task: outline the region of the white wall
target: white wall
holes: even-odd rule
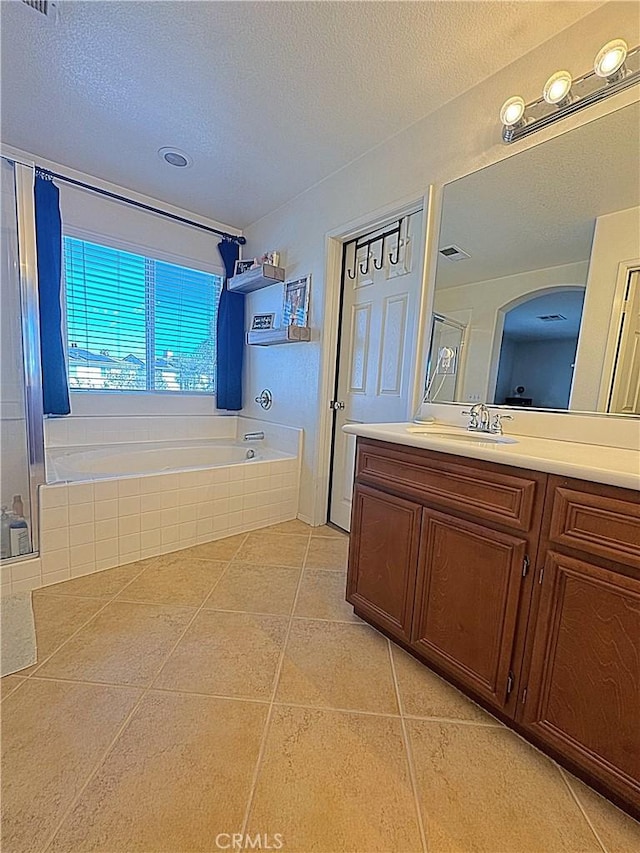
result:
[[[312,272],[311,319],[315,337],[311,343],[249,350],[247,359],[245,412],[259,418],[261,411],[252,400],[262,387],[271,388],[275,402],[269,415],[276,421],[305,428],[305,448],[301,486],[300,516],[320,523],[326,507],[326,470],[320,459],[323,449],[317,435],[331,395],[328,382],[318,386],[324,361],[334,356],[323,350],[322,341],[335,317],[324,317],[324,305],[327,294],[327,234],[347,231],[354,220],[401,202],[421,198],[431,183],[439,185],[549,139],[638,98],[638,87],[508,147],[501,142],[498,110],[508,95],[520,93],[527,101],[537,97],[550,72],[567,66],[576,75],[588,70],[597,51],[608,38],[623,37],[631,44],[637,43],[638,9],[632,3],[608,3],[516,62],[370,152],[246,229],[248,256],[272,249],[280,249],[289,277]],[[248,313],[277,309],[281,295],[279,287],[249,297]],[[332,276],[330,287],[338,286]]]
[[[576,361],[575,375],[571,398],[571,409],[591,412],[598,409],[598,399],[603,377],[603,369],[609,334],[609,319],[612,315],[618,275],[619,263],[640,260],[640,206],[598,217],[596,224],[590,260],[582,323]]]
[[[463,375],[458,399],[462,401],[492,400],[502,331],[502,322],[498,322],[500,309],[519,297],[554,287],[577,285],[584,286],[586,282],[588,261],[547,268],[465,285],[438,289],[434,296],[434,310],[459,320],[461,309],[468,309],[468,325],[465,342],[466,351],[464,356]]]

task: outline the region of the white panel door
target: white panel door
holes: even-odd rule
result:
[[[336,426],[332,464],[332,483],[329,520],[346,530],[350,529],[351,505],[355,456],[355,437],[342,433],[342,426],[349,422],[396,422],[408,419],[417,344],[418,313],[422,274],[422,212],[418,211],[405,218],[401,232],[402,244],[398,254],[395,238],[386,242],[383,256],[379,243],[372,247],[367,270],[366,251],[362,249],[355,253],[355,246],[346,248],[340,354],[338,368],[338,400],[345,407],[336,411]],[[346,270],[356,271],[355,279],[350,278]],[[390,263],[398,257],[398,264]]]
[[[629,414],[640,414],[640,272],[633,272],[630,276],[623,311],[622,327],[612,389],[610,412]]]

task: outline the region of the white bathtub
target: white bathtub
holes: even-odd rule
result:
[[[261,448],[261,442],[233,442],[226,440],[120,443],[103,446],[83,446],[50,448],[47,455],[47,482],[70,482],[129,476],[155,474],[260,462],[291,458],[288,454],[276,450]]]

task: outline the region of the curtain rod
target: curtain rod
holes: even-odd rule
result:
[[[76,180],[35,165],[36,173],[49,178],[53,178],[98,194],[168,218],[180,223],[192,226],[217,235],[228,241],[235,242],[240,245],[246,245],[246,237],[239,235],[234,235],[160,209],[134,200],[81,181]]]

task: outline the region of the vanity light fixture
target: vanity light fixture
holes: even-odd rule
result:
[[[624,73],[624,65],[628,52],[628,47],[626,42],[622,39],[615,39],[603,46],[596,56],[594,64],[594,71],[596,75],[602,78],[606,78],[609,82],[616,82]]]
[[[606,43],[600,50],[595,59],[593,69],[574,79],[568,71],[558,71],[549,78],[544,86],[542,97],[526,104],[521,97],[513,96],[504,103],[500,111],[500,119],[503,126],[502,135],[504,142],[511,143],[549,125],[555,121],[602,100],[640,82],[640,45],[630,50],[623,39],[615,39]]]
[[[525,110],[525,104],[524,99],[518,96],[514,96],[505,101],[500,111],[500,119],[505,126],[514,127],[521,125]]]
[[[558,71],[551,76],[545,84],[543,91],[543,98],[547,103],[559,107],[563,107],[569,103],[570,93],[573,81],[571,75],[568,71]]]

